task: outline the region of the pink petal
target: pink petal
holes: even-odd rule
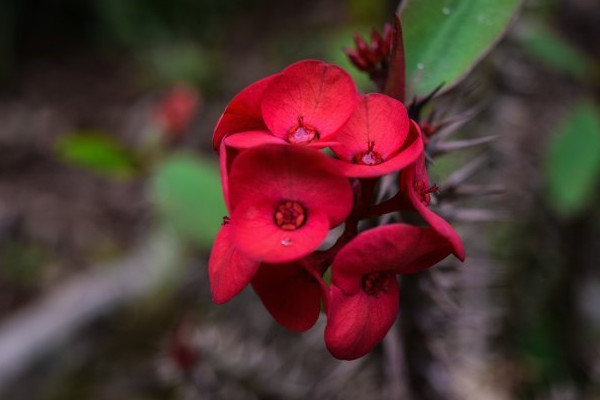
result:
[[[327,138],[336,132],[348,119],[356,106],[357,98],[357,90],[353,81],[349,74],[337,66],[314,60],[308,60],[293,64],[280,73],[269,86],[264,93],[262,104],[262,113],[266,124],[275,136],[286,139],[291,129],[299,123],[299,118],[305,124],[316,129],[321,140]]]
[[[283,200],[293,200],[300,203],[311,212],[315,210],[319,210],[328,216],[331,227],[336,226],[344,220],[351,211],[353,200],[352,190],[348,179],[339,175],[333,160],[322,153],[305,147],[284,145],[266,145],[245,150],[237,156],[232,166],[229,178],[231,208],[235,209],[238,203],[247,199],[252,199],[256,202],[268,201],[273,202],[279,202]]]
[[[373,349],[377,344],[381,342],[393,324],[397,315],[399,307],[399,293],[397,281],[393,281],[386,292],[382,292],[377,295],[368,295],[362,292],[351,294],[347,294],[341,289],[332,284],[325,336],[326,346],[333,356],[339,359],[350,360],[362,357]]]
[[[342,144],[332,148],[335,154],[342,159],[351,162],[361,163],[361,159],[372,152],[385,161],[398,152],[404,143],[409,131],[409,120],[406,108],[401,102],[385,95],[376,93],[361,96],[359,103],[351,117],[335,137],[335,139]]]
[[[213,135],[213,148],[217,151],[223,138],[231,134],[245,131],[266,129],[266,125],[263,121],[261,109],[261,103],[265,90],[278,74],[275,74],[260,80],[250,85],[237,94],[228,105],[216,125]]]
[[[238,251],[232,240],[232,230],[229,224],[222,226],[214,242],[209,261],[209,268],[208,268],[211,292],[213,301],[218,304],[225,303],[242,291],[252,278],[260,266],[260,262],[246,256]]]
[[[233,232],[233,239],[237,248],[249,256],[267,263],[283,263],[297,260],[309,254],[319,246],[325,238],[329,230],[328,216],[318,209],[309,209],[305,223],[295,230],[283,230],[274,221],[274,214],[279,202],[267,201],[257,202],[251,199],[237,204],[232,215],[230,224]]]
[[[252,286],[261,299],[267,309],[276,321],[288,329],[298,332],[306,331],[314,325],[320,315],[321,295],[320,283],[304,268],[296,263],[288,264],[263,264],[252,280]]]
[[[335,160],[337,169],[344,175],[348,177],[376,177],[403,169],[413,163],[422,155],[424,150],[423,143],[421,136],[420,129],[414,121],[410,121],[410,130],[403,147],[400,151],[386,160],[379,164],[373,165],[366,165],[353,163],[342,160]]]
[[[418,272],[434,265],[449,255],[451,251],[446,240],[432,229],[397,223],[378,227],[362,232],[350,242],[337,254],[332,267],[332,283],[349,295],[363,292],[363,277],[369,273],[387,271],[397,274],[408,274]]]

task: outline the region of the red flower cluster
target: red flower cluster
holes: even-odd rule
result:
[[[224,196],[230,215],[224,222],[215,242],[209,262],[209,275],[213,300],[219,304],[230,300],[250,283],[274,318],[285,327],[295,331],[308,330],[316,321],[323,303],[328,319],[325,335],[326,346],[336,358],[349,359],[363,356],[381,341],[395,320],[399,305],[397,275],[418,272],[433,265],[451,253],[464,260],[464,250],[460,239],[450,225],[428,209],[431,193],[437,189],[429,186],[425,168],[423,143],[419,126],[408,118],[407,110],[401,102],[381,94],[359,94],[350,76],[339,67],[318,61],[302,61],[251,85],[238,94],[227,107],[214,131],[213,146],[220,156]],[[359,232],[359,221],[384,213],[407,209],[417,211],[430,226],[424,227],[396,223]],[[399,182],[400,192],[384,204],[373,204],[373,189],[380,176],[401,170]],[[331,229],[344,223],[344,231],[328,249],[320,249]],[[331,265],[332,271],[330,287],[321,277]]]

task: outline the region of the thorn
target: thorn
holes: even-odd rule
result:
[[[449,142],[435,143],[430,151],[431,156],[435,156],[445,154],[454,151],[461,150],[484,145],[492,142],[498,138],[498,135],[493,135],[493,136],[464,140],[453,141]]]
[[[408,108],[409,112],[409,117],[419,122],[420,118],[420,114],[422,110],[441,90],[444,87],[445,83],[443,83],[438,86],[430,93],[426,96],[422,98],[413,98],[412,102]]]
[[[434,272],[433,270],[429,270],[428,276],[430,279],[429,283],[431,286],[431,290],[429,290],[429,294],[439,307],[443,309],[447,314],[452,315],[456,315],[460,311],[460,307],[455,300],[449,296],[447,288],[445,288],[439,275],[439,272]]]
[[[479,222],[493,222],[510,220],[510,214],[505,210],[472,209],[467,209],[457,208],[447,205],[439,208],[439,213],[442,217],[450,220],[470,223]]]
[[[450,199],[460,197],[480,196],[493,195],[498,195],[505,194],[507,191],[505,187],[501,185],[471,185],[464,184],[454,187],[448,187],[444,189],[441,189],[437,197],[441,201],[444,199]]]
[[[437,131],[432,140],[440,141],[448,138],[458,131],[460,128],[470,121],[481,112],[485,108],[482,106],[476,107],[456,115],[443,121],[437,123]]]
[[[487,156],[482,155],[472,160],[451,174],[441,186],[441,190],[442,192],[454,189],[458,187],[462,183],[478,172],[483,165],[488,161]]]

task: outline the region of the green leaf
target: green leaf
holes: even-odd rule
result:
[[[592,201],[600,174],[600,114],[593,103],[584,102],[574,106],[557,130],[548,148],[545,169],[548,199],[557,212],[566,216],[573,216],[583,211]]]
[[[133,176],[137,171],[138,162],[134,154],[113,138],[106,134],[98,132],[75,132],[60,137],[55,144],[55,152],[58,157],[69,164],[112,178],[127,178]]]
[[[406,0],[401,15],[403,30],[406,61],[407,91],[407,99],[416,96],[425,96],[442,84],[446,90],[458,82],[486,55],[505,32],[521,4],[521,0]]]
[[[561,37],[547,26],[529,24],[523,39],[523,46],[532,54],[544,63],[576,78],[583,79],[590,77],[594,69],[593,61],[584,53]]]
[[[220,228],[223,216],[228,215],[223,201],[219,171],[216,165],[199,157],[186,154],[175,154],[163,161],[157,168],[151,183],[151,195],[161,214],[180,234],[200,245],[210,245]]]

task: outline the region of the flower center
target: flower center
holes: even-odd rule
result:
[[[438,193],[439,189],[437,185],[433,185],[428,187],[426,182],[419,180],[414,183],[414,189],[419,199],[425,206],[429,206],[431,199],[431,193]]]
[[[295,201],[282,201],[277,207],[274,214],[274,221],[281,229],[289,231],[295,230],[303,226],[306,221],[306,209],[299,203]]]
[[[362,287],[364,292],[368,295],[377,295],[381,292],[387,292],[389,288],[391,282],[393,278],[393,274],[389,272],[373,272],[363,276],[362,282]]]
[[[367,165],[371,166],[372,165],[376,165],[382,163],[384,160],[383,156],[378,152],[374,151],[375,142],[373,141],[368,142],[368,147],[367,151],[356,154],[353,161],[357,164]]]
[[[313,126],[303,123],[303,117],[298,117],[298,123],[288,130],[287,137],[288,142],[295,144],[306,144],[319,139],[319,133]]]

